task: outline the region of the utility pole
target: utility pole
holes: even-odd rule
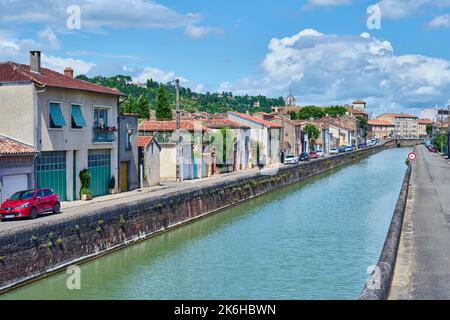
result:
[[[447,125],[448,123],[447,132],[447,159],[450,159],[450,105],[448,105],[447,116]]]
[[[180,80],[176,78],[176,149],[177,157],[176,162],[177,182],[182,182],[182,170],[181,165],[182,167],[181,160],[182,154],[181,150],[180,131],[181,127],[180,110]]]

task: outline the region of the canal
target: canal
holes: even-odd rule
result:
[[[290,186],[154,238],[135,246],[114,253],[81,266],[81,290],[70,291],[66,288],[67,274],[60,273],[3,295],[0,299],[353,299],[360,293],[368,276],[367,268],[377,263],[399,194],[406,169],[405,162],[409,149],[390,149],[363,160],[295,185]]]

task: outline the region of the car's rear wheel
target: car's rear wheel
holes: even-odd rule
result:
[[[33,220],[37,218],[38,214],[37,210],[34,206],[32,209],[31,207],[30,214],[30,219],[34,219]]]
[[[61,208],[60,203],[56,203],[54,206],[53,211],[54,214],[59,214],[61,212]]]

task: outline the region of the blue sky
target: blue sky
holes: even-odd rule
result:
[[[27,51],[33,49],[43,50],[45,66],[62,71],[65,66],[72,66],[77,74],[102,75],[128,74],[139,82],[151,77],[159,81],[169,81],[176,77],[182,78],[184,85],[199,91],[231,91],[237,94],[265,94],[271,96],[286,96],[291,89],[298,99],[299,104],[328,104],[349,103],[356,98],[367,99],[372,112],[405,111],[417,113],[419,109],[437,104],[446,105],[450,97],[450,0],[388,0],[376,1],[356,0],[254,1],[158,0],[125,0],[112,2],[104,0],[43,0],[36,4],[25,0],[0,0],[0,60],[27,62]],[[79,5],[81,16],[81,30],[69,30],[65,24],[69,16],[66,11],[70,5]],[[377,5],[381,13],[381,29],[369,30],[367,26],[367,7]]]

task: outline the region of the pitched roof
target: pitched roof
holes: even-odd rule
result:
[[[211,129],[220,129],[225,127],[233,129],[250,129],[250,127],[227,119],[215,118],[213,118],[203,123],[205,126]]]
[[[255,123],[271,128],[281,128],[282,126],[273,122],[271,122],[255,117],[246,114],[235,112],[230,112],[230,114],[249,121]]]
[[[394,123],[384,120],[369,120],[368,123],[368,125],[377,126],[394,126]]]
[[[40,86],[42,86],[71,89],[85,91],[100,93],[118,96],[124,96],[126,95],[114,88],[110,88],[77,79],[73,77],[65,75],[49,69],[41,68],[41,73],[39,74],[31,71],[28,65],[13,63],[15,62],[7,62],[5,63],[0,63],[0,82],[33,82]]]
[[[368,103],[360,99],[358,99],[354,101],[353,104],[366,104]]]
[[[0,155],[4,156],[8,156],[33,155],[38,154],[37,150],[30,146],[23,143],[10,138],[5,137],[0,135]]]
[[[420,119],[418,122],[419,124],[424,125],[429,125],[434,124],[434,122],[428,119]]]
[[[174,131],[176,130],[176,120],[168,121],[162,121],[150,120],[148,121],[142,121],[139,126],[139,131],[155,132]],[[202,121],[186,120],[180,120],[180,127],[182,130],[191,131],[199,130],[206,131],[209,129],[202,125]]]
[[[397,113],[386,113],[379,116],[377,117],[379,118],[384,116],[400,118],[417,118],[417,116],[409,114]]]

